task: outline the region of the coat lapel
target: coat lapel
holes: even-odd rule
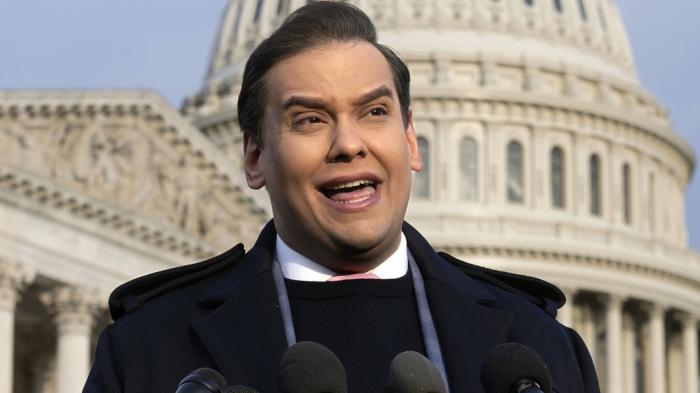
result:
[[[484,287],[440,257],[420,234],[407,223],[403,228],[409,248],[419,267],[425,281],[426,293],[440,342],[451,391],[455,393],[473,391],[481,386],[479,372],[481,362],[492,347],[505,341],[511,324],[512,315],[488,306],[495,299]]]
[[[254,247],[239,264],[225,274],[201,299],[200,304],[205,307],[218,306],[210,313],[192,323],[193,330],[198,336],[215,361],[217,367],[230,384],[239,384],[253,387],[263,392],[272,392],[277,391],[276,375],[280,360],[287,346],[283,325],[271,271],[275,237],[274,227],[269,223],[262,232]]]

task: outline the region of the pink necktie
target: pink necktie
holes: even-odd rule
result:
[[[369,273],[364,273],[344,275],[337,275],[332,277],[327,280],[328,282],[343,281],[347,280],[368,279],[379,279],[379,277],[375,274],[371,272],[367,272]]]

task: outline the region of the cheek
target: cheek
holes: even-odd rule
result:
[[[310,141],[307,143],[297,143],[300,141],[281,141],[275,153],[274,159],[271,163],[272,176],[279,181],[284,183],[288,186],[299,186],[309,184],[316,170],[325,160],[325,155],[318,150],[319,143]]]
[[[400,172],[406,172],[410,174],[411,166],[411,154],[407,144],[394,141],[390,143],[389,142],[384,146],[390,146],[384,148],[383,153],[386,164],[391,170],[396,172],[395,175],[400,175]]]

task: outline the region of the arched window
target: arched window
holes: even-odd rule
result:
[[[554,4],[555,7],[558,12],[561,13],[563,12],[563,8],[561,0],[553,0]]]
[[[476,201],[478,198],[479,189],[478,188],[478,157],[476,141],[470,137],[466,137],[461,140],[460,145],[460,197],[465,200],[472,201]]]
[[[587,12],[585,7],[584,0],[578,0],[579,10],[580,10],[581,18],[585,21],[587,21]]]
[[[592,215],[600,216],[602,214],[601,197],[601,184],[600,159],[597,154],[591,154],[589,162],[589,173],[590,205],[590,211]]]
[[[565,208],[565,169],[564,154],[562,148],[557,146],[552,149],[550,154],[551,168],[550,174],[551,180],[551,195],[553,208]]]
[[[430,152],[429,143],[426,137],[417,137],[418,147],[422,157],[423,167],[422,171],[415,174],[414,183],[414,196],[418,198],[429,198],[430,194]]]
[[[627,225],[632,223],[631,193],[631,186],[630,165],[626,162],[622,167],[622,198],[624,221]]]
[[[523,149],[521,144],[516,141],[511,141],[507,147],[507,175],[506,184],[508,201],[514,203],[523,203],[524,199],[524,181],[523,158]]]
[[[524,0],[525,4],[528,6],[533,6],[534,2],[534,0]]]

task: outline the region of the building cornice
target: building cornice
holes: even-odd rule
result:
[[[435,248],[441,250],[469,261],[492,261],[494,265],[487,263],[487,266],[539,276],[558,281],[575,281],[578,288],[605,291],[662,303],[674,302],[700,311],[700,256],[691,252],[678,250],[685,255],[683,259],[670,266],[669,260],[658,257],[649,257],[650,263],[641,264],[638,256],[625,256],[616,252],[606,252],[602,250],[575,250],[574,248],[518,245],[492,244],[448,245],[438,241],[434,243]],[[670,292],[659,293],[661,287]],[[684,298],[675,297],[682,293]]]

